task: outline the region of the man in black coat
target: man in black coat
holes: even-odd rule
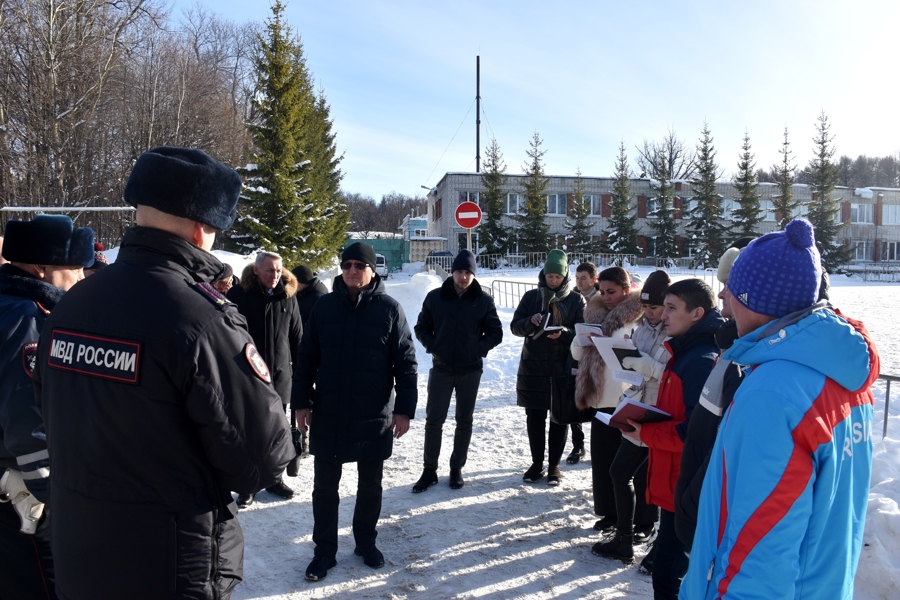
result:
[[[88,228],[73,229],[71,218],[60,215],[37,215],[31,222],[8,221],[6,243],[2,248],[3,257],[11,262],[0,267],[0,421],[0,493],[4,499],[0,504],[0,596],[8,600],[56,599],[54,569],[51,553],[51,536],[50,511],[43,506],[49,501],[49,458],[42,417],[36,409],[32,377],[37,355],[38,340],[46,318],[68,289],[84,277],[82,270],[93,262],[93,231]]]
[[[305,265],[301,265],[292,270],[293,275],[297,278],[298,295],[297,296],[300,309],[300,314],[304,327],[307,323],[313,306],[320,297],[328,293],[327,287],[321,282],[313,271]]]
[[[468,250],[461,250],[452,264],[452,276],[443,282],[441,287],[428,293],[425,299],[415,327],[415,335],[432,357],[432,368],[429,373],[424,450],[424,472],[412,489],[413,493],[420,493],[438,482],[437,471],[442,439],[442,428],[447,416],[452,393],[456,390],[456,403],[454,445],[450,460],[450,488],[459,489],[465,484],[460,471],[465,465],[472,432],[474,410],[483,367],[482,358],[502,341],[502,327],[492,298],[484,293],[474,276],[476,268],[475,256]]]
[[[34,376],[35,392],[42,407],[52,465],[50,505],[53,512],[53,547],[59,598],[226,599],[242,578],[243,538],[230,490],[250,493],[273,483],[293,454],[287,423],[269,371],[246,328],[245,318],[213,286],[224,266],[210,251],[217,232],[232,226],[241,183],[236,172],[198,150],[160,147],[139,156],[125,189],[125,201],[136,207],[136,226],[126,232],[116,262],[72,288],[55,308],[43,329]]]
[[[313,581],[322,579],[336,563],[338,531],[339,484],[344,463],[357,462],[358,485],[353,524],[355,551],[372,568],[382,567],[385,559],[375,544],[377,522],[381,512],[383,463],[391,455],[393,439],[404,436],[415,413],[417,392],[415,348],[405,314],[400,304],[386,293],[383,281],[375,272],[375,254],[372,246],[359,242],[348,246],[342,253],[342,275],[335,278],[332,292],[319,299],[313,308],[306,333],[302,339],[292,393],[292,403],[299,429],[311,429],[310,449],[314,457],[314,487],[312,496],[315,554],[306,571],[306,579]],[[315,384],[315,400],[310,402],[310,393]]]
[[[296,296],[298,283],[292,273],[283,269],[282,257],[272,252],[258,252],[253,263],[243,270],[240,284],[229,291],[226,297],[237,305],[238,311],[246,318],[249,331],[264,360],[271,370],[274,388],[281,398],[285,411],[289,403],[294,363],[302,334],[302,325]],[[284,499],[292,499],[294,492],[280,477],[277,481],[265,490]],[[240,494],[236,502],[240,508],[246,508],[253,503],[256,494]]]

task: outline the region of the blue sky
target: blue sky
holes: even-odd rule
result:
[[[394,191],[413,195],[426,192],[420,186],[434,186],[445,172],[475,171],[475,57],[481,55],[482,149],[496,137],[511,175],[522,172],[530,139],[537,130],[544,142],[546,173],[556,175],[611,176],[620,140],[634,165],[635,146],[661,139],[670,129],[693,146],[706,120],[712,132],[719,165],[727,177],[734,172],[744,131],[748,131],[759,167],[778,163],[784,128],[788,127],[795,165],[804,166],[810,160],[817,116],[824,110],[831,122],[837,154],[881,156],[900,152],[900,91],[896,29],[900,21],[900,3],[895,0],[768,0],[733,2],[729,0],[536,1],[289,0],[286,11],[288,23],[301,38],[308,64],[331,106],[339,152],[345,153],[343,190],[376,197]],[[235,21],[264,20],[270,15],[268,0],[198,0],[207,10]],[[175,14],[197,0],[175,0]]]

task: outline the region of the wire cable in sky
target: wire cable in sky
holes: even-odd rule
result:
[[[471,111],[472,106],[476,103],[474,99],[467,112],[447,146],[426,180],[426,181],[430,180],[446,153],[462,126],[465,122],[468,116]]]

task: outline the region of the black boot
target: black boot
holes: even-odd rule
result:
[[[425,467],[418,481],[414,485],[412,489],[412,493],[419,493],[423,492],[432,486],[438,483],[438,477],[435,469]]]
[[[464,480],[462,476],[460,468],[450,468],[450,477],[449,486],[453,489],[461,489],[464,485]]]
[[[309,445],[309,432],[301,432],[300,443],[302,449],[300,453],[300,458],[307,458],[310,456]]]
[[[633,539],[633,534],[630,528],[617,530],[616,534],[609,542],[597,543],[592,547],[592,553],[598,556],[620,560],[626,564],[630,564],[634,562]]]

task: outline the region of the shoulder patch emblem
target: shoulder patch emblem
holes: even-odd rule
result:
[[[215,306],[220,310],[224,310],[228,307],[233,307],[236,305],[229,300],[217,290],[209,282],[201,282],[193,284],[192,288],[210,301]]]
[[[244,350],[244,353],[247,360],[255,374],[263,381],[270,384],[272,381],[270,372],[264,360],[253,343],[247,343]]]
[[[23,367],[26,373],[29,377],[33,377],[33,373],[36,363],[38,342],[27,342],[22,349],[22,355]]]

